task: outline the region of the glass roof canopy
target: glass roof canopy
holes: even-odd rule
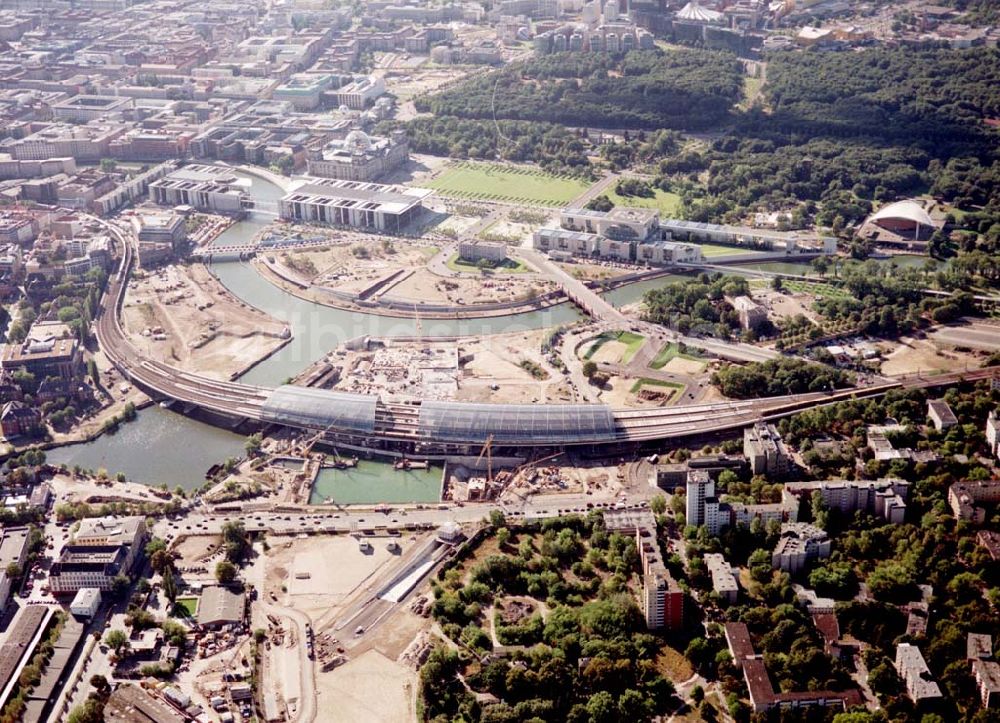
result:
[[[377,397],[290,385],[284,385],[276,389],[269,395],[262,408],[263,421],[298,427],[368,433],[374,432]]]
[[[420,404],[419,423],[419,437],[436,442],[484,443],[492,436],[496,443],[555,444],[607,440],[614,439],[615,421],[610,407],[594,404],[517,405],[460,403],[443,401],[425,401]]]

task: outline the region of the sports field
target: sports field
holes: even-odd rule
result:
[[[452,165],[438,176],[422,185],[435,190],[442,195],[458,198],[555,207],[564,206],[587,189],[589,183],[576,177],[551,175],[530,167],[499,164],[461,162]]]

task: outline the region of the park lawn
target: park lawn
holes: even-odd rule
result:
[[[645,340],[644,336],[631,332],[623,331],[618,336],[617,340],[626,345],[626,349],[622,356],[621,363],[628,364],[641,347]]]
[[[515,259],[508,257],[506,260],[496,267],[485,269],[487,272],[500,273],[523,273],[531,270],[523,263]],[[467,262],[461,259],[457,252],[448,259],[446,265],[451,271],[471,273],[484,271],[474,263]]]
[[[705,258],[709,258],[737,254],[755,254],[764,253],[759,250],[734,246],[728,246],[713,244],[697,244],[701,250]]]
[[[184,617],[194,618],[196,616],[198,607],[198,597],[180,597],[176,599],[174,608],[176,614],[180,614]]]
[[[623,331],[618,332],[604,332],[595,338],[583,357],[584,360],[590,360],[605,343],[612,341],[618,341],[626,346],[619,363],[627,364],[641,347],[646,337],[631,332]]]
[[[673,359],[677,357],[691,361],[702,361],[701,357],[693,353],[681,352],[679,346],[676,342],[670,342],[661,349],[651,362],[649,366],[654,369],[660,369]]]
[[[442,195],[459,198],[557,207],[564,206],[585,191],[589,184],[580,178],[566,175],[553,175],[530,167],[522,166],[465,162],[460,162],[450,166],[438,176],[423,185],[436,191]]]
[[[798,293],[807,293],[815,296],[839,299],[849,298],[851,295],[849,291],[843,288],[824,282],[809,282],[798,280],[783,280],[782,283],[783,288]]]
[[[655,208],[661,212],[661,216],[666,218],[675,217],[681,205],[681,199],[679,195],[671,192],[656,188],[653,197],[631,196],[623,196],[615,193],[613,189],[608,191],[606,195],[617,206],[639,208]]]

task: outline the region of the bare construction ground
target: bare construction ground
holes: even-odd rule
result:
[[[69,474],[56,474],[48,482],[55,496],[61,501],[69,503],[95,503],[116,500],[139,502],[169,502],[170,495],[151,488],[147,485],[138,483],[113,481],[109,478],[103,479],[87,476],[76,476]]]
[[[353,392],[372,393],[379,391],[401,398],[416,397],[502,403],[565,402],[577,400],[571,380],[551,364],[540,346],[549,333],[546,329],[490,336],[462,338],[455,341],[392,342],[384,349],[378,347],[357,351],[338,348],[323,361],[342,370],[333,388]]]
[[[235,299],[200,263],[189,266],[166,266],[137,278],[129,288],[124,307],[123,321],[130,339],[142,353],[175,366],[224,380],[271,353],[283,343],[288,333],[286,325]]]
[[[462,306],[528,299],[554,289],[554,284],[529,273],[498,273],[482,274],[474,268],[449,268],[449,261],[456,251],[444,250],[433,244],[340,232],[328,245],[268,254],[256,263],[272,267],[279,274],[265,274],[268,279],[297,296],[322,303],[335,301],[323,287],[351,294],[369,291],[371,300],[380,297],[414,303]],[[297,284],[280,277],[289,276],[297,280]],[[339,302],[349,306],[352,302],[346,299]]]
[[[590,263],[574,263],[562,263],[557,264],[564,269],[571,275],[584,281],[606,279],[611,279],[633,272],[635,268],[627,268],[610,263],[612,262]]]
[[[370,723],[399,723],[415,719],[414,694],[418,681],[416,672],[372,649],[331,672],[317,675],[318,711],[317,720],[327,723],[354,723],[361,720]]]
[[[389,552],[384,538],[373,538],[371,551],[366,553],[359,549],[359,542],[351,536],[314,536],[306,538],[275,538],[268,554],[265,585],[267,594],[274,592],[280,604],[300,610],[310,617],[317,626],[332,619],[348,598],[373,582],[376,575],[384,565],[398,558],[398,553]],[[395,538],[405,552],[411,543],[408,537]]]
[[[887,375],[896,375],[920,373],[929,373],[960,370],[964,367],[972,369],[982,366],[978,355],[939,348],[932,340],[901,337],[897,347],[885,355],[881,368],[881,373]]]
[[[388,274],[404,269],[423,267],[427,259],[438,251],[437,247],[390,239],[381,239],[371,235],[342,232],[333,232],[329,245],[278,252],[271,254],[277,264],[291,270],[302,280],[316,284],[334,286],[340,290],[351,292],[361,291]]]

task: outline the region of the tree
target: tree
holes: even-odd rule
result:
[[[173,562],[171,555],[165,550],[157,550],[150,556],[150,564],[153,570],[159,574],[163,574],[165,570],[172,566]]]
[[[248,550],[249,546],[247,541],[245,528],[242,522],[236,521],[230,521],[223,524],[222,531],[223,540],[226,552],[226,557],[229,562],[236,563],[242,560],[245,556]]]
[[[12,561],[7,565],[6,570],[7,577],[12,579],[17,578],[21,575],[21,569],[20,565],[16,562]]]
[[[582,372],[585,378],[590,379],[597,373],[598,369],[597,363],[592,360],[589,360],[583,363]]]
[[[238,570],[236,566],[231,562],[227,560],[223,560],[218,563],[215,570],[216,579],[222,584],[230,584],[235,580]]]
[[[67,718],[67,723],[103,723],[104,719],[103,710],[103,702],[96,698],[88,698],[83,704],[73,709]]]
[[[110,684],[105,676],[98,674],[93,674],[90,679],[90,684],[99,694],[104,695],[110,692]]]
[[[258,432],[247,437],[244,444],[244,447],[249,457],[254,457],[258,455],[261,449],[262,443],[262,435]]]
[[[105,636],[104,641],[116,654],[120,654],[129,644],[129,640],[125,631],[118,629],[111,629]]]
[[[613,695],[607,691],[599,691],[590,697],[587,703],[587,711],[593,723],[610,723],[617,719],[617,708]]]
[[[117,598],[122,598],[126,593],[130,584],[129,578],[125,575],[119,574],[113,578],[111,588],[112,595]]]
[[[163,570],[162,577],[162,586],[164,594],[171,604],[176,602],[178,591],[176,582],[174,576],[172,566],[168,566]]]
[[[661,515],[665,513],[666,509],[666,499],[662,494],[658,494],[650,500],[650,509],[657,515]]]

